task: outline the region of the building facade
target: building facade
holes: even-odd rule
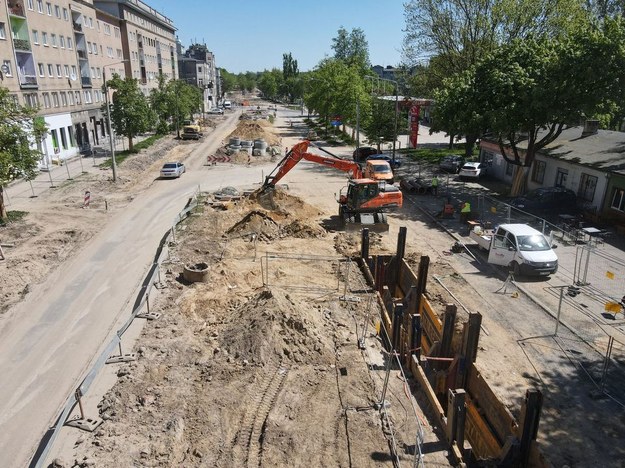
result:
[[[214,54],[208,50],[206,44],[193,44],[182,54],[182,45],[178,42],[178,58],[179,78],[189,84],[194,85],[201,89],[203,93],[202,113],[217,105],[217,77],[214,56]]]
[[[40,167],[45,168],[95,146],[104,146],[110,143],[103,107],[105,100],[103,89],[105,80],[115,74],[137,78],[145,93],[156,86],[158,73],[162,73],[169,78],[177,77],[177,67],[173,22],[138,0],[117,1],[70,0],[9,0],[0,7],[0,86],[8,88],[12,96],[22,105],[39,108],[49,130],[47,137],[38,145],[42,155]]]
[[[163,15],[140,0],[95,0],[94,5],[100,10],[109,14],[118,19],[120,23],[123,57],[128,60],[125,64],[126,75],[138,80],[143,93],[148,95],[150,91],[158,86],[158,77],[162,74],[167,80],[178,78],[175,28],[172,20]]]

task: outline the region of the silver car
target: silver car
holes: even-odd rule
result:
[[[181,176],[186,170],[184,164],[180,162],[169,162],[164,164],[160,172],[161,178],[177,178]]]

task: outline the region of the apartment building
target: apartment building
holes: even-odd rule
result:
[[[170,78],[177,75],[174,42],[174,30],[172,22],[139,1],[99,2],[91,0],[8,0],[0,8],[0,86],[6,87],[20,104],[40,108],[40,114],[45,120],[50,132],[39,148],[43,155],[39,166],[46,168],[93,146],[106,145],[110,143],[105,116],[102,109],[105,100],[103,90],[104,80],[115,74],[137,77],[148,93],[151,84],[156,84],[155,74],[162,72]],[[99,9],[96,3],[115,4],[120,8]],[[168,37],[167,41],[160,39],[160,33]]]
[[[182,54],[182,46],[179,41],[177,45],[179,75],[180,79],[201,89],[203,93],[202,113],[217,105],[217,80],[214,54],[208,50],[206,44],[193,44]]]
[[[139,0],[94,0],[94,5],[99,9],[117,18],[120,22],[123,52],[123,56],[129,60],[126,64],[127,75],[137,79],[143,92],[148,95],[150,90],[158,87],[158,77],[161,73],[167,79],[173,79],[178,77],[175,29],[172,20],[158,12],[145,3]]]

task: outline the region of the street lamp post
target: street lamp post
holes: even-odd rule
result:
[[[117,178],[117,171],[115,154],[114,141],[110,113],[110,107],[108,93],[108,89],[106,77],[106,68],[115,65],[127,62],[128,60],[121,61],[106,65],[103,68],[103,74],[104,88],[105,100],[106,112],[108,124],[108,130],[110,142],[110,146],[111,158],[112,164],[113,182],[116,182]]]

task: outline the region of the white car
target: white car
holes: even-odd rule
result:
[[[486,165],[482,163],[476,162],[467,162],[460,168],[459,175],[460,179],[478,179],[485,175],[486,171]]]
[[[169,162],[164,164],[160,172],[161,178],[177,178],[181,176],[186,170],[184,164],[180,162]]]
[[[208,110],[207,114],[215,114],[220,115],[224,114],[224,110],[221,108],[215,107]]]

